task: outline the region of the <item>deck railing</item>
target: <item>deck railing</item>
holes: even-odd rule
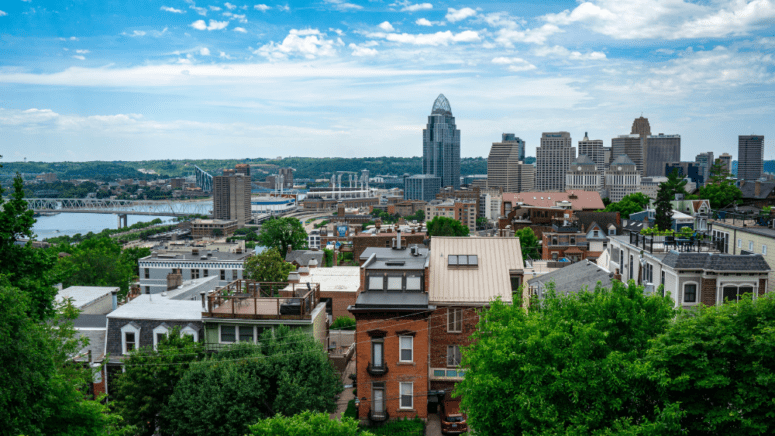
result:
[[[243,279],[232,282],[226,286],[215,291],[207,296],[207,311],[202,313],[204,317],[221,318],[266,319],[309,319],[312,312],[320,301],[320,285],[315,283],[265,282],[257,282]]]
[[[723,241],[719,239],[714,239],[707,237],[702,239],[693,237],[689,238],[684,238],[680,236],[664,235],[645,235],[637,233],[630,233],[629,238],[629,243],[650,253],[663,253],[672,250],[680,252],[723,252]]]

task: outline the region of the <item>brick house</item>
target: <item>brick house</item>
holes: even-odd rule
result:
[[[551,231],[552,218],[562,218],[569,210],[558,207],[538,207],[519,205],[519,204],[507,211],[505,216],[501,216],[498,221],[499,229],[504,230],[509,225],[514,232],[529,226],[532,229],[538,239],[542,239],[543,231]]]
[[[419,232],[414,228],[407,232],[402,232],[384,231],[381,227],[377,227],[374,233],[361,233],[352,237],[353,251],[353,259],[357,260],[362,258],[362,255],[367,248],[391,248],[394,240],[400,236],[402,247],[415,244],[422,245],[427,236],[425,232]]]
[[[317,283],[320,287],[320,301],[326,304],[326,312],[330,322],[341,316],[351,316],[347,308],[355,303],[357,294],[360,285],[360,268],[356,266],[340,266],[328,268],[321,268],[310,264],[310,268],[305,268],[297,272],[291,272],[288,278],[289,282],[304,283]]]

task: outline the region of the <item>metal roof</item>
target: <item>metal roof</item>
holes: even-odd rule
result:
[[[119,291],[119,287],[107,287],[85,286],[72,286],[58,292],[56,298],[57,302],[61,302],[67,298],[71,298],[73,306],[80,309],[101,298],[110,295],[113,290]]]
[[[203,309],[201,301],[195,300],[173,300],[158,294],[141,294],[129,302],[119,307],[114,311],[107,315],[108,318],[131,319],[162,320],[180,320],[201,321]]]
[[[519,239],[515,237],[433,237],[431,242],[430,265],[430,303],[435,304],[485,304],[499,297],[505,302],[512,303],[512,293],[510,275],[510,271],[522,271],[524,267]],[[478,266],[448,266],[449,255],[478,255]]]

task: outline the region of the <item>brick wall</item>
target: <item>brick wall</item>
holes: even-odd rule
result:
[[[431,320],[430,339],[431,348],[430,363],[431,368],[447,368],[447,346],[452,345],[467,346],[470,342],[469,337],[476,330],[476,326],[479,320],[478,313],[479,308],[473,307],[460,307],[462,316],[462,331],[458,333],[447,332],[448,311],[451,307],[440,306],[432,314]]]
[[[766,290],[767,284],[767,280],[765,279],[759,279],[759,282],[758,295],[763,296],[761,295],[765,295],[767,288]]]
[[[716,306],[716,279],[712,279],[702,278],[701,281],[701,291],[700,302],[708,306]]]
[[[320,291],[320,298],[330,298],[332,302],[332,316],[334,320],[340,316],[351,316],[347,309],[349,305],[354,305],[358,294],[355,292]]]

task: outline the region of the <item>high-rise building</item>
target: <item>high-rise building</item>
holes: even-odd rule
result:
[[[756,180],[763,176],[764,136],[754,135],[740,135],[738,146],[738,167],[737,176],[738,180]]]
[[[251,173],[250,165],[246,164],[238,164],[236,165],[235,166],[235,170],[234,170],[236,174],[241,174],[245,176],[250,177]]]
[[[576,157],[576,148],[572,146],[572,138],[568,132],[551,132],[542,134],[541,142],[536,151],[536,169],[535,190],[540,192],[551,191],[565,191],[565,174],[570,165]]]
[[[695,183],[697,187],[704,185],[705,181],[703,167],[696,162],[670,162],[665,165],[665,175],[668,176],[675,170],[677,170],[679,175],[683,178],[688,178],[691,182]]]
[[[236,220],[239,228],[243,227],[252,219],[251,208],[251,188],[250,177],[245,175],[243,172],[238,173],[234,170],[224,170],[224,176],[213,176],[213,218],[219,220]],[[240,171],[246,171],[243,169],[237,169]]]
[[[724,154],[720,155],[718,159],[722,165],[723,169],[728,173],[731,174],[732,166],[732,157],[731,155],[727,153],[722,153]]]
[[[293,175],[294,169],[292,168],[280,168],[277,175],[282,176],[283,189],[293,189],[294,183],[294,179]]]
[[[636,164],[626,155],[621,155],[612,161],[605,173],[605,187],[608,192],[608,199],[613,202],[618,202],[625,196],[632,193],[639,192],[640,188],[640,174],[637,169]]]
[[[709,180],[711,167],[715,161],[713,152],[707,152],[696,155],[695,161],[701,167],[705,184]]]
[[[460,189],[460,131],[456,128],[455,119],[452,114],[450,104],[444,95],[440,94],[434,102],[431,114],[428,118],[428,123],[423,132],[423,174],[440,177],[442,186],[451,186],[455,189]]]
[[[649,136],[651,135],[650,124],[647,118],[641,117],[635,119],[632,126],[631,134],[636,134],[643,137]]]
[[[612,147],[604,147],[604,152],[605,160],[604,158],[605,168],[609,166],[612,159]]]
[[[503,142],[493,143],[488,158],[488,163],[487,186],[493,188],[500,188],[505,192],[524,192],[532,190],[534,186],[535,170],[532,165],[524,164],[524,150],[525,144],[520,138],[516,138],[511,134],[503,134]]]
[[[657,135],[650,135],[645,137],[644,158],[645,176],[654,177],[665,176],[664,172],[665,164],[672,162],[680,161],[681,149],[681,139],[680,135],[667,135],[660,133]]]
[[[644,170],[643,163],[643,151],[646,137],[638,134],[630,134],[628,135],[620,135],[615,138],[612,138],[612,154],[611,158],[615,161],[622,155],[626,155],[636,166],[638,172],[642,175]]]
[[[571,190],[594,191],[601,192],[603,183],[603,176],[598,169],[597,165],[586,155],[580,155],[570,166],[566,174],[565,191]]]
[[[607,163],[605,153],[605,148],[603,144],[603,140],[590,140],[586,131],[584,139],[578,142],[578,156],[584,155],[588,156],[591,161],[597,166],[598,170],[602,171],[605,167]]]
[[[409,200],[421,200],[427,202],[434,200],[441,189],[441,179],[433,175],[424,174],[407,177],[404,180],[404,199]]]

